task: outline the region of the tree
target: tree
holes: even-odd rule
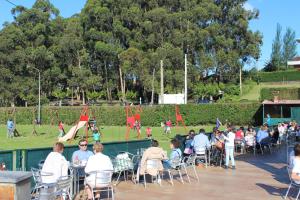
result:
[[[293,58],[297,55],[296,48],[297,50],[297,43],[295,33],[291,28],[287,28],[285,35],[283,37],[283,46],[282,53],[283,61],[287,68],[287,61],[292,59]]]
[[[273,66],[275,66],[276,70],[277,70],[281,67],[283,63],[282,50],[282,35],[281,37],[282,28],[280,24],[277,24],[275,39],[273,40],[272,49],[271,57],[270,61]]]

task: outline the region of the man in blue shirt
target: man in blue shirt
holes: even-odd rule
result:
[[[14,124],[12,120],[10,119],[8,119],[7,124],[7,135],[10,139],[11,138],[15,135],[13,135],[14,131]]]
[[[256,136],[256,142],[260,143],[261,141],[269,136],[267,129],[267,127],[266,126],[262,126],[260,130],[258,132]]]
[[[85,165],[87,162],[88,158],[92,155],[93,155],[93,152],[87,150],[87,141],[83,139],[81,140],[80,140],[78,144],[79,146],[79,150],[75,151],[72,156],[72,162],[76,164],[78,164]]]
[[[191,145],[192,145],[195,152],[198,153],[203,153],[207,150],[205,149],[209,149],[211,145],[210,144],[208,137],[208,136],[205,135],[205,131],[204,129],[200,129],[199,134],[195,136],[193,140]]]

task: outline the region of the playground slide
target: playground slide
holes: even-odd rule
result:
[[[79,121],[77,125],[73,126],[68,132],[67,134],[62,137],[59,138],[59,142],[64,142],[72,138],[73,138],[76,133],[80,128],[84,127],[87,122],[88,121]]]

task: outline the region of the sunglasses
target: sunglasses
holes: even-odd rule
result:
[[[78,146],[87,146],[87,144],[81,144]]]

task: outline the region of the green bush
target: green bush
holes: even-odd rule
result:
[[[274,96],[274,94],[280,98],[278,99],[294,100],[299,99],[300,95],[300,88],[262,88],[260,92],[260,100],[273,100]],[[278,95],[276,94],[277,92],[278,90]]]
[[[259,81],[262,82],[273,82],[290,81],[300,81],[300,72],[298,71],[279,71],[275,72],[260,72],[258,73]]]
[[[193,125],[210,124],[214,124],[217,117],[223,122],[226,121],[241,125],[246,124],[253,123],[258,120],[255,116],[259,111],[260,104],[256,103],[248,103],[240,104],[234,103],[236,104],[201,104],[197,105],[195,104],[181,105],[180,110],[185,122],[188,126]],[[108,106],[110,107],[101,107],[97,106],[89,108],[89,116],[96,119],[98,125],[116,126],[120,125],[124,126],[126,122],[126,117],[125,108],[120,106],[116,107]],[[79,118],[82,107],[42,107],[42,113],[41,117],[42,123],[57,125],[59,119],[61,120],[66,124],[74,125]],[[175,106],[169,105],[162,106],[144,107],[141,116],[142,126],[160,126],[160,123],[170,117],[173,122],[175,122]],[[16,112],[12,114],[12,108],[0,108],[1,115],[0,120],[1,124],[5,124],[8,117],[15,119],[17,124],[31,124],[36,116],[36,109],[32,107],[26,108],[16,108]]]

